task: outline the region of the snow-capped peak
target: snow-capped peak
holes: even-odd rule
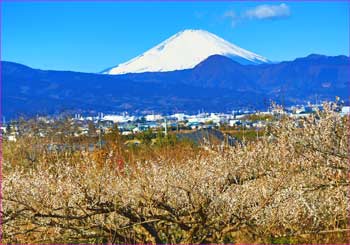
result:
[[[266,58],[241,48],[211,33],[204,30],[189,30],[191,29],[179,32],[141,55],[134,58],[113,68],[107,70],[102,73],[107,74],[121,74],[130,73],[153,72],[158,72],[180,70],[192,68],[202,61],[212,55],[221,55],[226,56],[242,64],[257,64],[269,62]]]

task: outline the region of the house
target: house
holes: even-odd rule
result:
[[[229,126],[232,127],[236,126],[241,125],[241,120],[234,119],[233,121],[232,118],[229,122]]]
[[[135,134],[141,132],[145,130],[145,128],[141,126],[138,126],[134,128],[133,127],[132,132]]]
[[[198,121],[194,121],[192,122],[188,122],[187,125],[189,127],[192,129],[195,129],[200,127],[200,123]]]

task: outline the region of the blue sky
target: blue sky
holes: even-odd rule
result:
[[[349,54],[349,2],[343,2],[234,2],[49,2],[14,2],[6,1],[1,3],[2,18],[1,23],[1,59],[21,63],[36,68],[45,69],[68,70],[88,72],[97,72],[133,58],[179,31],[186,29],[203,29],[211,32],[241,47],[261,55],[273,61],[290,60],[313,53],[332,55]]]

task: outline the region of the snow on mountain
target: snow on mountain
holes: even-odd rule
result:
[[[209,32],[202,30],[184,30],[172,36],[158,45],[145,52],[145,53],[115,67],[103,71],[104,74],[120,74],[131,73],[154,72],[172,71],[177,70],[189,69],[194,67],[199,63],[212,55],[222,55],[230,58],[242,64],[257,64],[270,62],[266,58],[241,48]]]

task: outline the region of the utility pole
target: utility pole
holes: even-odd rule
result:
[[[164,130],[165,136],[167,136],[167,132],[168,134],[167,129],[167,121],[166,116],[164,120],[165,120],[165,132]]]
[[[245,143],[245,126],[246,125],[242,124],[243,128],[243,140]]]
[[[99,146],[101,150],[102,148],[102,129],[103,131],[101,124],[100,126],[99,130],[100,128],[99,133]]]

